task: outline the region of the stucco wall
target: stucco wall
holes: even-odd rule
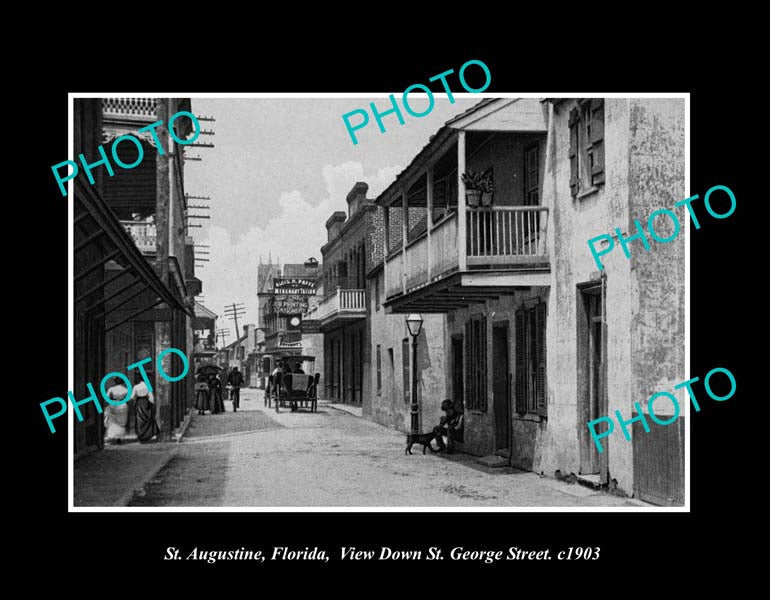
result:
[[[410,430],[410,405],[404,402],[402,367],[402,341],[407,337],[411,341],[403,314],[386,314],[383,305],[377,311],[375,301],[375,279],[379,278],[380,302],[384,301],[384,286],[383,271],[381,270],[368,279],[371,326],[369,381],[370,394],[364,397],[363,417],[378,423],[405,432]],[[438,422],[441,415],[440,402],[448,396],[448,380],[444,349],[445,329],[445,316],[436,314],[422,314],[424,321],[418,340],[418,398],[421,408],[421,431],[430,431]],[[377,393],[376,345],[381,347],[381,370],[382,384],[380,394]],[[393,350],[393,362],[391,367],[388,349]],[[411,345],[409,355],[411,374]]]
[[[566,473],[580,471],[578,429],[587,427],[578,417],[577,330],[578,285],[598,280],[599,271],[587,243],[592,237],[613,232],[617,226],[628,236],[628,226],[635,217],[646,223],[647,216],[656,208],[670,206],[683,194],[683,104],[661,99],[605,99],[605,184],[592,194],[574,200],[570,193],[569,137],[568,116],[576,101],[565,101],[555,110],[551,124],[542,202],[551,208],[549,243],[553,278],[552,301],[549,307],[548,347],[549,417],[540,457],[535,457],[533,470],[551,475],[557,468]],[[653,244],[651,253],[643,253],[641,241],[631,242],[632,260],[626,258],[616,239],[615,250],[602,257],[606,279],[607,357],[608,408],[611,415],[616,409],[630,418],[633,402],[646,402],[652,390],[667,378],[676,378],[683,351],[683,294],[682,238],[668,245]],[[633,447],[617,426],[615,434],[603,440],[608,448],[610,479],[616,479],[620,488],[630,494],[633,487]],[[662,323],[677,323],[678,330],[672,337],[670,328]],[[664,350],[669,345],[679,348]]]

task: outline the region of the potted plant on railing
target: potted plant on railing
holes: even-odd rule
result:
[[[479,206],[480,199],[482,192],[481,184],[482,176],[478,173],[471,171],[462,174],[462,180],[466,189],[466,200],[469,207],[475,208]]]
[[[487,207],[492,205],[495,188],[495,184],[494,184],[491,176],[487,175],[482,177],[480,180],[479,185],[481,192],[481,205]]]

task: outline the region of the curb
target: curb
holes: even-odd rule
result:
[[[175,441],[180,444],[192,419],[193,409],[191,408],[181,425],[179,430],[178,437]]]
[[[176,455],[178,448],[174,446],[170,450],[160,457],[156,463],[145,475],[139,484],[126,492],[119,499],[113,506],[128,506],[129,503],[133,498],[137,491],[141,490],[150,480],[154,478],[161,469]]]
[[[358,415],[357,413],[350,411],[330,403],[325,405],[325,407],[331,408],[340,412],[342,412],[348,414],[357,418],[363,418],[362,415]]]

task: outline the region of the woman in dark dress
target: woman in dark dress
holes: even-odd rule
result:
[[[195,392],[195,407],[198,411],[198,415],[204,415],[206,410],[211,410],[210,405],[210,389],[208,383],[208,378],[202,373],[196,377]]]
[[[143,381],[134,386],[132,394],[132,400],[136,417],[136,434],[140,442],[145,442],[149,441],[159,433],[159,428],[156,421],[155,414],[155,408],[153,395],[148,390]]]
[[[224,405],[221,387],[221,383],[217,375],[212,375],[209,380],[210,394],[210,404],[212,413],[215,414],[220,412],[224,412]]]

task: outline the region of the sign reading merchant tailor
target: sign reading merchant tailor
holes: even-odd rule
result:
[[[273,280],[273,286],[275,294],[296,295],[306,295],[311,296],[316,294],[316,283],[315,279],[295,277],[275,277]]]

